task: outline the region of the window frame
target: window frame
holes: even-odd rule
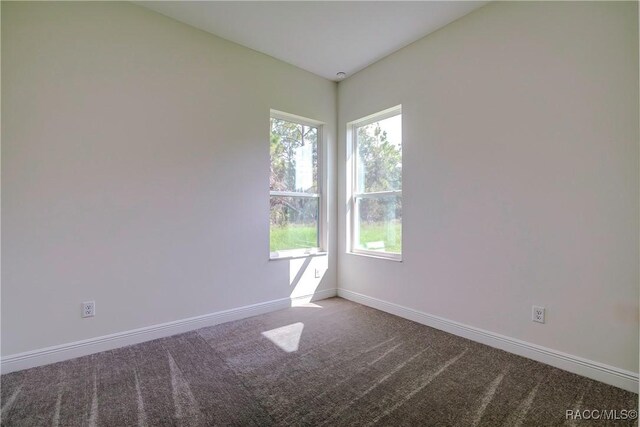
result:
[[[348,123],[347,126],[347,154],[348,178],[347,183],[349,214],[347,238],[347,253],[351,254],[402,262],[402,257],[404,246],[404,232],[402,233],[401,242],[401,252],[397,253],[389,252],[384,252],[358,248],[356,243],[359,237],[359,227],[357,227],[357,222],[359,217],[358,206],[358,200],[369,198],[379,200],[392,197],[399,197],[402,201],[402,189],[398,190],[390,190],[371,192],[359,192],[357,186],[358,186],[357,175],[358,171],[357,167],[358,159],[357,132],[358,128],[402,114],[402,105],[398,105]]]
[[[269,255],[269,260],[287,259],[326,254],[327,240],[326,214],[325,173],[325,147],[324,127],[325,123],[320,121],[273,109],[271,109],[269,119],[269,133],[271,130],[271,119],[276,119],[316,128],[317,134],[316,148],[317,152],[317,186],[316,193],[297,192],[285,191],[271,191],[269,188],[269,209],[268,218],[270,218],[271,212],[270,201],[272,196],[310,198],[314,198],[318,200],[318,222],[317,227],[318,243],[317,247],[290,249],[272,252],[270,247],[271,235],[271,225],[269,219],[269,238],[267,244]]]

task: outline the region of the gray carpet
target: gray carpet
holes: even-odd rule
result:
[[[113,426],[304,425],[508,426],[529,425],[637,425],[636,421],[594,422],[565,420],[565,409],[637,409],[637,395],[578,376],[338,298],[334,298],[310,304],[94,355],[1,376],[1,413],[3,426]]]

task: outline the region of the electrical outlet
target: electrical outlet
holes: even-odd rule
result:
[[[96,316],[95,315],[95,301],[84,301],[86,302],[82,302],[82,310],[81,315],[83,318]]]
[[[320,270],[317,268],[315,268],[314,274],[315,278],[320,278],[321,276]]]
[[[545,308],[543,307],[537,306],[533,306],[532,309],[532,321],[540,323],[545,323]]]

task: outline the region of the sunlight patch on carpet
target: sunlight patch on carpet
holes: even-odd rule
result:
[[[302,322],[299,322],[277,328],[263,332],[261,334],[272,342],[285,352],[294,352],[298,350],[300,340],[304,326]]]

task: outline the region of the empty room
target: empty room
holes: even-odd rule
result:
[[[637,425],[640,318],[640,143],[638,2],[418,1],[1,1],[1,229],[0,426],[534,426]]]

